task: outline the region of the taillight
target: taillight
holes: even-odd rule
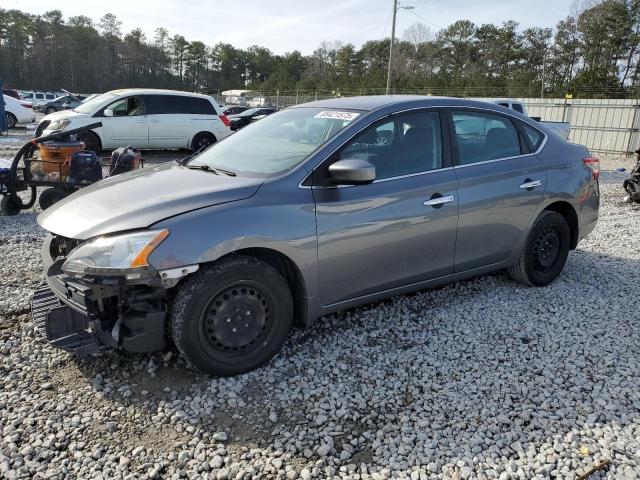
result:
[[[599,178],[600,170],[600,163],[598,158],[594,157],[588,157],[583,159],[583,163],[591,168],[593,176],[593,178],[597,180]]]
[[[33,108],[32,105],[33,104],[23,104],[23,107],[28,108]]]
[[[221,115],[219,115],[219,117],[224,124],[225,126],[229,128],[231,125],[229,120],[227,116],[223,114]]]

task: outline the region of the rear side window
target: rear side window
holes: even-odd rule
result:
[[[203,98],[172,95],[149,95],[145,97],[149,114],[193,114],[216,115],[215,109],[211,102]]]
[[[459,163],[461,165],[465,165],[485,161],[516,156],[522,154],[518,132],[513,123],[508,118],[487,113],[467,112],[452,112],[452,118],[454,124]]]
[[[513,110],[514,110],[520,113],[524,113],[522,105],[517,103],[514,103],[513,106]]]
[[[534,151],[538,150],[542,143],[544,138],[544,136],[541,132],[525,123],[522,123],[522,127],[533,148]]]

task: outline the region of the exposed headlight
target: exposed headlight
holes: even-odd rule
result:
[[[71,122],[70,120],[66,119],[62,119],[60,120],[55,120],[50,123],[47,128],[49,130],[56,130],[54,131],[64,130]]]
[[[70,274],[82,274],[125,275],[129,278],[140,278],[141,273],[148,265],[147,258],[153,251],[169,234],[167,229],[161,230],[150,230],[115,236],[101,237],[81,245],[73,250],[62,266],[63,271]]]

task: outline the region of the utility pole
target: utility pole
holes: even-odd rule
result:
[[[396,18],[398,9],[412,10],[416,7],[410,6],[398,6],[398,0],[394,0],[393,5],[392,30],[391,35],[389,57],[386,90],[387,96],[390,92],[391,79],[392,73],[393,51],[395,39]]]
[[[394,0],[393,5],[392,31],[391,33],[390,46],[389,58],[386,89],[386,94],[389,95],[390,91],[390,86],[392,70],[393,52],[394,43],[395,39],[395,35],[396,19],[398,7],[397,4],[397,0]]]

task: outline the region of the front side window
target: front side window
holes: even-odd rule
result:
[[[298,165],[319,147],[360,116],[362,112],[302,107],[284,110],[269,115],[264,119],[238,131],[192,159],[193,164],[204,164],[210,167],[232,171],[241,176],[271,177],[289,170]]]
[[[459,164],[464,165],[480,162],[516,156],[522,154],[518,132],[513,123],[508,118],[487,113],[467,112],[453,112],[452,115],[458,152]]]
[[[114,117],[131,116],[138,116],[144,114],[144,108],[141,97],[127,97],[129,98],[124,98],[117,101],[108,106],[107,109],[112,109]]]
[[[383,120],[369,127],[359,134],[340,151],[336,160],[353,159],[362,159],[368,161],[376,167],[376,179],[382,179],[423,172],[442,168],[442,145],[439,112],[420,112],[399,115],[388,120]]]

